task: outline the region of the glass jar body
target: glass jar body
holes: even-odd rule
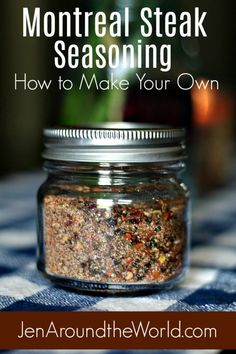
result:
[[[47,277],[58,284],[85,291],[128,292],[168,288],[174,285],[182,278],[185,273],[188,262],[189,230],[189,193],[179,177],[182,164],[154,165],[92,165],[69,163],[48,162],[44,165],[48,173],[48,178],[40,188],[38,194],[38,268]]]

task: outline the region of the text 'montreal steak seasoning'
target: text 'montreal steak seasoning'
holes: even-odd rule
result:
[[[183,161],[185,157],[184,130],[162,127],[154,127],[125,124],[115,124],[96,127],[71,128],[63,127],[44,130],[45,148],[43,155],[45,160],[44,167],[48,174],[48,178],[39,189],[38,198],[39,207],[38,218],[38,268],[47,277],[58,284],[85,291],[126,292],[161,289],[173,286],[184,276],[188,260],[189,229],[188,210],[189,194],[179,175],[184,167]]]

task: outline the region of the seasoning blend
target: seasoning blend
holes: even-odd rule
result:
[[[178,282],[184,275],[188,261],[189,225],[188,215],[189,193],[180,178],[180,173],[184,166],[185,151],[184,142],[184,130],[161,127],[143,127],[131,125],[109,126],[98,128],[66,128],[48,129],[44,130],[45,146],[44,156],[45,160],[44,168],[48,173],[48,178],[38,191],[38,268],[46,277],[61,285],[87,291],[124,292],[169,288]]]

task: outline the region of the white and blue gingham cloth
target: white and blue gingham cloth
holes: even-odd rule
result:
[[[193,228],[191,258],[191,266],[186,280],[177,287],[171,290],[143,296],[115,296],[109,297],[84,295],[60,288],[43,278],[38,272],[35,265],[35,246],[36,242],[35,219],[36,203],[35,194],[44,177],[35,173],[18,175],[0,180],[0,310],[5,311],[124,311],[140,310],[147,311],[236,311],[236,184],[217,192],[206,200],[200,202],[197,208],[193,212]]]

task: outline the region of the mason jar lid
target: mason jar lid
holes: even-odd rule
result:
[[[44,147],[43,158],[51,160],[76,162],[99,163],[147,163],[168,162],[181,160],[186,157],[184,141],[185,137],[185,129],[179,129],[163,126],[132,124],[134,123],[107,123],[94,126],[78,127],[61,127],[44,129]]]

